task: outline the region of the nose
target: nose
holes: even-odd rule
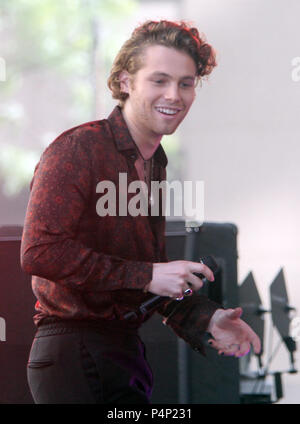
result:
[[[180,96],[179,89],[178,85],[175,83],[170,83],[166,88],[165,94],[164,95],[165,99],[169,101],[174,103],[179,100],[180,100]]]

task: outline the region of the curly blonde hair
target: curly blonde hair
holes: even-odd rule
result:
[[[121,91],[119,76],[122,71],[126,70],[129,74],[134,75],[143,65],[142,59],[145,48],[151,45],[160,45],[174,48],[180,51],[183,51],[190,55],[194,61],[196,66],[198,80],[209,74],[217,64],[215,52],[211,45],[206,42],[203,35],[200,36],[198,29],[190,26],[183,21],[175,22],[163,20],[159,21],[147,21],[143,24],[135,29],[129,39],[122,46],[113,63],[108,80],[108,86],[112,93],[112,97],[119,100],[119,105],[122,107],[129,94]]]

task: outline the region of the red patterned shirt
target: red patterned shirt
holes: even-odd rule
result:
[[[49,316],[73,320],[122,319],[123,315],[135,309],[152,294],[143,292],[143,288],[151,281],[153,262],[166,262],[164,233],[165,221],[164,216],[120,216],[118,192],[116,198],[116,216],[99,216],[96,206],[101,194],[97,193],[97,184],[102,181],[112,181],[118,189],[119,173],[126,173],[128,184],[139,179],[135,166],[138,150],[128,130],[120,108],[116,107],[107,119],[89,122],[68,130],[63,133],[47,147],[36,167],[31,185],[31,192],[25,220],[21,249],[21,262],[23,270],[32,275],[33,294],[37,297],[35,323],[39,324],[42,319]],[[153,156],[152,179],[158,181],[164,180],[167,159],[163,149],[160,145]],[[135,195],[128,193],[128,202]]]
[[[148,216],[119,213],[119,197],[116,196],[116,215],[99,216],[97,206],[100,196],[97,190],[98,182],[111,181],[119,188],[119,173],[127,174],[127,185],[139,179],[135,166],[138,151],[125,123],[120,108],[116,107],[108,119],[86,123],[66,131],[50,144],[43,154],[35,169],[21,243],[21,264],[24,271],[32,275],[32,287],[37,300],[34,321],[36,325],[51,319],[58,319],[95,323],[107,320],[130,327],[138,328],[153,312],[130,321],[124,321],[124,315],[135,310],[153,294],[142,291],[152,280],[153,262],[167,262],[165,251],[165,218],[161,212],[159,216]],[[172,313],[168,323],[179,336],[204,353],[201,337],[205,331],[212,315],[220,306],[200,295],[194,295],[181,302],[170,301],[159,308],[159,312],[164,315],[176,307],[176,314]],[[165,180],[167,159],[160,145],[154,153],[151,180],[159,182]],[[127,193],[128,204],[135,194]]]

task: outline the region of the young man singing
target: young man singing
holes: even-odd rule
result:
[[[195,98],[195,88],[197,81],[210,73],[216,64],[213,48],[200,38],[198,30],[183,23],[149,21],[137,28],[121,49],[114,62],[108,83],[114,98],[119,99],[119,104],[107,119],[89,122],[64,132],[45,150],[35,170],[25,222],[21,250],[21,261],[24,271],[32,275],[33,290],[37,300],[34,321],[38,328],[33,343],[28,364],[28,380],[35,403],[149,403],[152,389],[152,374],[145,358],[145,349],[137,330],[153,313],[130,320],[124,318],[128,312],[135,310],[146,300],[156,294],[169,298],[157,311],[168,318],[167,322],[180,337],[202,350],[200,338],[206,331],[212,334],[211,344],[220,354],[241,356],[247,353],[252,345],[258,354],[261,343],[254,332],[240,318],[241,308],[225,310],[205,297],[196,293],[184,298],[181,304],[177,299],[192,291],[196,292],[204,282],[194,273],[202,273],[210,282],[214,279],[212,271],[206,265],[189,261],[167,261],[165,250],[165,217],[161,210],[158,216],[128,213],[123,201],[125,194],[119,187],[119,175],[126,175],[128,185],[135,181],[141,181],[149,209],[151,202],[151,181],[165,181],[167,159],[160,144],[163,134],[172,134],[187,114]],[[120,192],[116,198],[115,213],[99,213],[99,200],[104,194],[97,184],[107,180]],[[126,193],[127,205],[133,197],[133,193]]]

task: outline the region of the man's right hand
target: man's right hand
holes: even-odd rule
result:
[[[181,260],[179,261],[174,261],[166,263],[157,263],[153,264],[153,273],[151,281],[147,287],[147,291],[158,295],[173,298],[182,298],[184,291],[190,288],[195,291],[199,290],[203,285],[203,281],[193,273],[203,274],[209,281],[214,281],[214,276],[212,271],[204,264],[198,262],[194,262]]]

